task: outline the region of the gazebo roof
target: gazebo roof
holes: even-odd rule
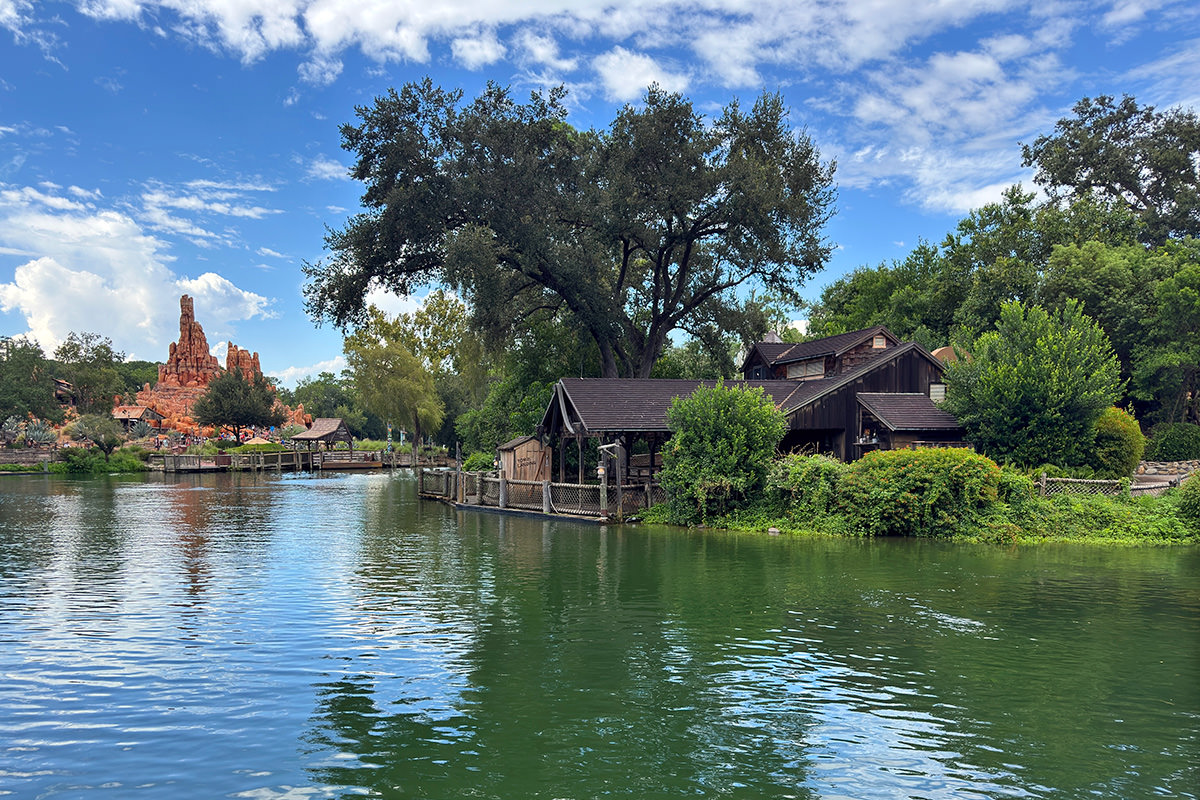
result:
[[[290,437],[293,441],[316,442],[333,442],[342,441],[352,444],[352,437],[343,419],[339,418],[317,418],[309,429]]]

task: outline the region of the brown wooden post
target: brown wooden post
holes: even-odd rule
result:
[[[418,468],[417,467],[418,489],[418,495],[424,494],[424,471]]]
[[[507,508],[507,482],[505,472],[502,467],[499,472],[499,498],[498,502],[499,508]]]
[[[551,491],[550,480],[544,480],[542,483],[542,496],[543,514],[552,514]]]

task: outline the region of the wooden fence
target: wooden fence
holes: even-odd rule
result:
[[[622,485],[557,483],[547,481],[512,480],[498,474],[419,469],[418,474],[418,493],[422,496],[460,504],[532,511],[547,514],[577,517],[621,520],[664,500],[665,496],[660,485],[648,483]]]

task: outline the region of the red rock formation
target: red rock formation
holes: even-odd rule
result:
[[[158,369],[158,387],[197,387],[203,389],[221,371],[217,358],[210,354],[206,337],[200,324],[195,321],[193,299],[185,294],[180,299],[181,312],[179,341],[170,345],[167,362]]]
[[[152,388],[147,384],[137,395],[139,404],[152,408],[165,417],[161,427],[194,434],[199,428],[190,415],[192,405],[206,390],[211,380],[226,370],[239,369],[248,380],[262,374],[258,354],[243,350],[229,341],[225,370],[220,367],[218,359],[210,354],[206,337],[200,324],[195,320],[193,299],[185,294],[180,298],[180,341],[170,344],[167,362],[158,368],[158,383]],[[302,406],[295,410],[283,406],[287,424],[311,424],[311,417],[305,413]]]

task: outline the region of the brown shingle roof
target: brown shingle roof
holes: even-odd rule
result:
[[[668,432],[666,414],[674,397],[688,396],[699,386],[713,387],[717,381],[661,379],[562,378],[555,387],[555,394],[542,420],[542,426],[550,424],[552,413],[562,394],[572,416],[583,424],[585,436],[602,432],[639,431]],[[848,371],[821,379],[808,381],[776,380],[725,381],[726,386],[759,386],[786,415],[913,350],[940,367],[941,363],[915,343],[907,342],[895,347],[889,347],[874,358]]]
[[[954,430],[962,427],[955,417],[932,402],[928,396],[920,393],[858,393],[857,398],[859,403],[885,426],[894,431]]]
[[[839,355],[872,338],[877,334],[884,333],[892,343],[899,341],[884,325],[868,328],[799,343],[791,345],[772,359],[771,364],[783,364],[828,355]]]
[[[312,427],[291,437],[292,440],[309,441],[351,441],[351,436],[342,418],[319,418],[313,421]]]

